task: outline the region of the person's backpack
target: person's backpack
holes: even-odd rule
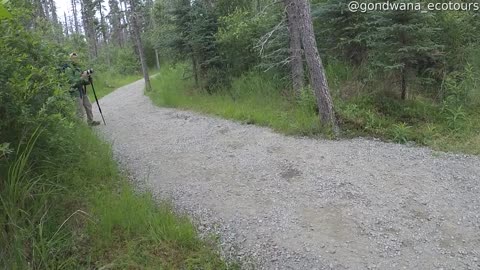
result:
[[[58,66],[57,70],[60,74],[61,73],[65,73],[65,70],[70,66],[66,63],[62,64],[59,68]]]

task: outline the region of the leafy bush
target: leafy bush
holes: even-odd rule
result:
[[[0,34],[2,38],[0,42],[0,65],[2,69],[0,73],[0,84],[2,88],[0,95],[0,143],[17,141],[17,137],[27,138],[32,134],[34,127],[43,126],[45,130],[37,143],[47,148],[53,146],[48,144],[48,141],[54,141],[55,132],[48,128],[59,125],[69,126],[73,118],[72,100],[68,93],[69,86],[61,72],[56,69],[62,61],[62,51],[55,46],[44,41],[35,33],[27,30],[14,19],[0,20]]]

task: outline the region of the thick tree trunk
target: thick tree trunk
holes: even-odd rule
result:
[[[290,61],[291,77],[294,91],[297,96],[301,94],[302,89],[304,85],[304,69],[302,59],[301,37],[300,34],[300,23],[294,0],[283,0],[286,7],[288,23],[290,51]]]
[[[142,43],[141,39],[140,32],[137,15],[138,15],[138,11],[135,4],[134,0],[130,0],[132,31],[138,52],[142,68],[142,70],[145,82],[146,91],[151,91],[151,87],[146,60]]]
[[[330,126],[336,134],[338,132],[338,128],[336,121],[332,99],[330,94],[325,72],[318,50],[315,38],[311,16],[310,6],[307,0],[293,0],[297,5],[299,14],[302,45],[303,45],[306,60],[309,72],[310,82],[317,100],[317,105],[319,110],[320,120],[323,125]]]

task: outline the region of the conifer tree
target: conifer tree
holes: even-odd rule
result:
[[[430,20],[433,19],[433,14],[429,13],[425,14],[413,11],[391,11],[377,14],[373,19],[373,24],[375,27],[371,29],[369,40],[370,49],[370,53],[372,57],[373,64],[385,72],[392,72],[397,75],[400,91],[400,96],[403,100],[407,98],[408,88],[407,82],[408,82],[412,72],[417,69],[421,60],[427,58],[434,58],[441,54],[442,46],[433,42],[433,36],[439,29],[435,28]]]

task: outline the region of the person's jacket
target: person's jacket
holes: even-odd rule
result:
[[[86,79],[82,79],[81,75],[83,71],[79,65],[73,62],[70,62],[67,66],[64,71],[67,77],[70,84],[70,88],[69,92],[74,96],[80,96],[80,97],[86,94],[84,86],[89,84],[89,81]]]

